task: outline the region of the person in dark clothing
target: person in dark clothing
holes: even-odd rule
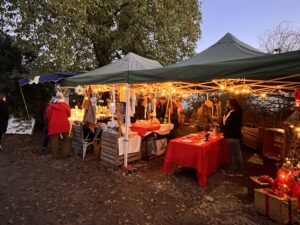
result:
[[[171,114],[170,115],[170,122],[174,124],[174,129],[178,129],[179,127],[178,112],[178,108],[175,102],[173,101],[172,100],[171,105],[169,109]]]
[[[156,116],[160,121],[162,124],[166,118],[167,120],[170,112],[170,121],[167,121],[174,124],[174,128],[178,128],[179,123],[178,122],[178,108],[176,104],[173,100],[170,99],[168,104],[165,96],[161,96],[160,99],[160,100],[156,108]]]
[[[240,146],[240,141],[242,137],[242,133],[241,131],[243,111],[239,103],[234,99],[228,99],[226,102],[226,112],[221,123],[221,129],[228,146],[228,149],[231,155],[231,168],[226,172],[230,174],[242,176],[243,162],[242,152]]]
[[[43,118],[44,122],[43,137],[42,144],[42,148],[40,153],[43,154],[45,154],[49,152],[48,147],[49,138],[48,133],[48,127],[47,123],[48,123],[45,113],[44,112]]]
[[[171,122],[174,126],[173,130],[170,133],[170,137],[172,138],[176,138],[179,126],[178,115],[178,108],[175,102],[171,99],[170,98],[168,104],[165,96],[161,96],[160,99],[160,100],[156,108],[156,113],[157,117],[160,121],[160,123],[164,123],[166,119],[170,124]],[[168,121],[169,117],[170,115],[170,121]]]
[[[165,96],[161,96],[159,100],[159,102],[157,106],[156,107],[156,115],[157,119],[159,119],[161,123],[163,123],[165,118],[166,118],[167,105],[166,102],[167,104],[166,98]]]
[[[2,145],[2,140],[3,136],[5,133],[7,129],[9,116],[8,106],[6,100],[6,96],[4,94],[0,93],[0,151],[2,151],[3,150]]]
[[[46,115],[46,109],[43,116],[44,127],[43,132],[42,144],[42,148],[40,152],[42,154],[47,154],[49,151],[48,144],[49,144],[48,127],[48,121]],[[58,101],[58,99],[54,97],[52,97],[47,106],[48,108],[49,104],[54,103]]]
[[[141,96],[138,100],[137,105],[135,108],[135,112],[134,117],[136,120],[143,120],[147,119],[147,115],[144,103],[145,103],[145,99],[142,97]]]

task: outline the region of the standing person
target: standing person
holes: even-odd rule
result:
[[[0,151],[2,151],[3,150],[2,145],[2,139],[4,134],[5,134],[8,124],[9,115],[8,106],[6,101],[6,97],[5,94],[1,93],[0,94]]]
[[[181,115],[179,114],[183,112],[183,106],[181,102],[181,99],[178,97],[175,98],[175,103],[177,106],[178,111],[178,115]]]
[[[64,158],[70,154],[70,145],[68,140],[70,128],[70,123],[68,119],[71,115],[71,111],[69,105],[64,102],[64,98],[62,93],[61,92],[57,92],[56,96],[57,100],[54,102],[49,104],[46,110],[46,115],[48,123],[48,135],[50,136],[50,140],[52,149],[52,153],[55,158],[60,157],[61,153]],[[62,143],[62,149],[60,149],[59,143],[61,139]]]
[[[165,96],[161,96],[160,99],[160,100],[156,108],[156,111],[157,117],[160,121],[160,123],[165,123],[166,120],[168,123],[172,123],[174,126],[173,130],[170,132],[170,136],[171,138],[175,138],[177,136],[177,132],[179,127],[178,114],[178,108],[176,104],[172,99],[168,99],[168,103]],[[170,118],[170,122],[169,120]]]
[[[147,116],[145,105],[145,99],[144,97],[140,97],[137,102],[137,106],[135,107],[135,111],[134,118],[137,120],[143,120],[148,119]]]
[[[176,104],[173,100],[169,99],[169,103],[167,103],[167,100],[165,96],[161,96],[158,104],[156,108],[156,116],[160,121],[160,123],[164,123],[164,119],[168,119],[170,113],[170,121],[167,121],[174,124],[174,128],[178,128],[178,108]]]
[[[197,111],[197,124],[198,132],[204,131],[208,131],[213,121],[211,115],[211,113],[208,106],[203,102],[201,106]]]
[[[240,141],[242,137],[242,133],[241,131],[243,111],[240,105],[237,100],[233,99],[228,99],[226,102],[226,112],[224,116],[221,124],[221,128],[223,132],[223,134],[228,146],[228,149],[231,155],[231,168],[227,171],[225,171],[229,174],[233,175],[242,176],[243,162],[243,158],[241,149],[240,145]]]
[[[165,118],[166,118],[167,105],[167,101],[165,96],[161,96],[159,100],[158,105],[156,107],[156,116],[160,121],[160,123],[163,123]]]

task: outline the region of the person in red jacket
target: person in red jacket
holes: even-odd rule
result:
[[[71,115],[71,111],[69,105],[64,102],[64,98],[62,93],[58,92],[56,95],[56,100],[49,104],[46,110],[46,116],[48,123],[48,134],[50,138],[51,147],[52,149],[52,153],[54,157],[59,157],[62,155],[64,158],[70,154],[70,144],[68,140],[70,128],[70,123],[68,119]],[[62,150],[60,147],[60,141],[62,142],[61,144]]]

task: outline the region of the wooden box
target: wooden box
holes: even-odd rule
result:
[[[295,219],[297,212],[297,200],[298,199],[287,196],[283,197],[280,197],[272,193],[272,190],[268,188],[263,188],[265,189],[255,189],[255,207],[257,211],[261,214],[265,215],[271,219],[284,224],[291,223],[295,221]]]
[[[72,147],[76,155],[77,154],[82,154],[83,150],[82,144],[83,136],[82,129],[82,125],[73,123],[75,124],[72,125]]]
[[[119,155],[119,148],[118,144],[119,132],[111,130],[103,130],[101,138],[101,163],[105,165],[114,169],[117,169],[119,166],[124,164],[124,155]],[[128,162],[128,163],[141,159],[140,152],[137,152],[135,153],[129,153],[127,158]]]
[[[250,148],[259,152],[263,151],[262,150],[263,144],[263,136],[264,128],[260,127],[260,128],[244,126],[242,128],[243,139],[242,140],[242,144]]]
[[[266,128],[264,132],[263,147],[263,154],[264,156],[274,160],[277,161],[283,161],[285,154],[285,133],[283,129],[275,128]]]

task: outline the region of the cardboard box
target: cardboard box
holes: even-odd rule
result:
[[[285,224],[294,222],[297,212],[297,199],[292,197],[286,196],[277,196],[277,195],[273,193],[272,189],[268,188],[263,188],[265,189],[255,189],[255,207],[257,211],[261,214],[265,215],[271,219],[272,219],[278,222],[283,223]]]

